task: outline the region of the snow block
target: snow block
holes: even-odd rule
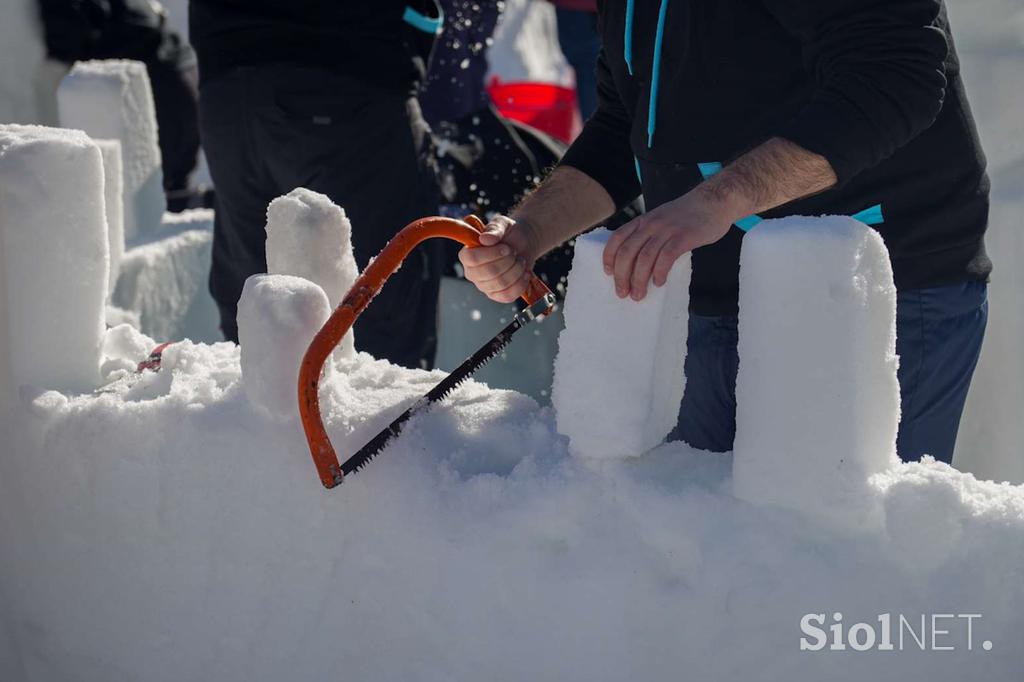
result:
[[[326,321],[331,311],[326,294],[317,284],[298,277],[260,274],[247,278],[238,306],[238,320],[242,382],[246,395],[253,406],[273,417],[284,419],[297,415],[297,385],[301,361],[312,339]]]
[[[351,225],[343,209],[335,204],[325,195],[303,188],[298,188],[285,195],[275,199],[268,205],[266,230],[267,234],[266,250],[268,273],[301,277],[320,286],[326,294],[332,310],[337,307],[357,277],[358,271],[351,244]],[[353,332],[349,331],[339,345],[336,357],[352,357],[355,353]]]
[[[603,272],[602,253],[611,232],[601,229],[577,238],[564,309],[565,328],[559,337],[552,394],[559,432],[569,437],[571,452],[578,457],[611,458],[639,455],[659,444],[675,425],[685,384],[684,365],[686,350],[690,271],[689,255],[676,262],[664,287],[651,287],[645,300],[620,299],[615,295],[613,279]]]
[[[104,200],[110,262],[108,292],[114,291],[125,249],[124,226],[123,171],[120,141],[97,139],[95,142],[101,151],[104,171]]]
[[[134,241],[139,235],[155,231],[159,228],[161,216],[166,208],[154,103],[146,66],[140,62],[125,60],[77,62],[60,84],[57,96],[61,126],[80,129],[95,139],[118,139],[122,146],[125,238]]]
[[[98,386],[100,357],[109,262],[107,235],[104,213],[103,167],[100,149],[83,132],[33,126],[1,125],[0,130],[0,344],[7,352],[0,352],[0,363],[10,363],[4,374],[16,386],[23,385],[83,392]]]
[[[862,526],[880,511],[872,506],[868,478],[896,463],[895,446],[900,407],[895,346],[896,293],[888,253],[880,234],[852,218],[835,216],[822,218],[796,217],[764,222],[745,237],[741,256],[739,307],[739,369],[737,383],[737,429],[734,451],[734,493],[749,502],[780,505],[849,526]]]

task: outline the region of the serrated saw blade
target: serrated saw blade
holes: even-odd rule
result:
[[[541,304],[518,312],[508,325],[461,364],[446,377],[405,411],[393,420],[391,424],[379,433],[358,451],[342,463],[341,467],[344,477],[358,471],[368,463],[385,448],[388,443],[399,434],[407,421],[412,417],[445,398],[460,384],[471,376],[474,372],[500,353],[510,342],[515,333],[538,317],[535,308],[550,309],[555,303],[553,295],[549,294]]]

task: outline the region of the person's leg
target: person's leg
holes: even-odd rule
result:
[[[704,317],[691,314],[688,327],[687,354],[685,364],[686,386],[679,413],[678,423],[668,440],[681,440],[695,448],[717,452],[724,452],[732,450],[736,426],[736,401],[735,390],[738,367],[737,339],[737,317]]]
[[[584,11],[557,8],[558,39],[563,53],[575,72],[578,105],[582,119],[586,120],[597,109],[597,87],[595,71],[598,54],[600,50],[600,37],[597,30],[595,13]]]
[[[237,342],[237,304],[245,281],[250,275],[266,271],[265,250],[265,214],[267,205],[276,195],[275,189],[261,171],[261,165],[253,150],[252,140],[248,134],[250,113],[247,90],[250,81],[244,72],[238,71],[205,83],[200,93],[200,129],[212,179],[216,188],[216,203],[212,263],[209,281],[210,291],[220,310],[221,329],[226,339]]]
[[[259,151],[266,157],[275,181],[283,193],[300,186],[325,194],[344,208],[352,224],[356,262],[362,269],[405,224],[438,211],[436,178],[430,167],[429,128],[420,115],[416,102],[397,94],[376,90],[355,79],[341,77],[326,70],[277,66],[272,76],[264,79],[264,99],[258,108]],[[436,345],[436,317],[441,265],[438,244],[435,239],[417,247],[355,323],[355,348],[405,367],[432,367]]]
[[[900,357],[899,378],[901,390],[901,419],[897,444],[898,455],[905,461],[916,461],[926,454],[946,463],[951,463],[960,421],[972,377],[979,358],[988,316],[987,287],[983,282],[967,282],[957,285],[899,292],[897,308],[897,352]]]

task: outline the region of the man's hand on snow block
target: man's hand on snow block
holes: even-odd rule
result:
[[[526,223],[516,221],[506,216],[498,215],[489,222],[480,238],[481,247],[464,247],[459,253],[459,259],[464,268],[466,278],[491,299],[501,303],[511,303],[527,290],[536,256],[535,239]]]
[[[725,235],[734,221],[740,219],[731,203],[723,201],[713,193],[705,191],[702,184],[685,195],[636,218],[614,232],[608,241],[603,254],[604,273],[614,277],[616,293],[621,299],[629,296],[638,302],[645,297],[652,277],[656,287],[664,286],[673,265],[680,256],[699,247],[716,242]]]
[[[614,233],[605,248],[604,267],[607,274],[614,276],[616,292],[621,299],[629,296],[638,301],[644,298],[652,276],[656,287],[664,285],[672,265],[683,254],[721,239],[733,223],[745,217],[833,187],[838,179],[827,158],[782,138],[771,138],[748,152],[682,197],[667,203],[628,223]]]

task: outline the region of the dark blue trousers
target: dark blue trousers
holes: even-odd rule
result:
[[[979,357],[988,317],[987,287],[984,282],[965,282],[949,286],[903,291],[897,297],[897,352],[900,357],[898,376],[901,393],[901,420],[897,441],[898,455],[905,461],[915,461],[928,454],[943,462],[951,463],[960,421],[971,379]],[[690,314],[685,370],[687,383],[677,426],[668,439],[681,440],[699,449],[721,452],[732,450],[735,431],[736,396],[735,389],[738,366],[736,317],[704,317]]]

